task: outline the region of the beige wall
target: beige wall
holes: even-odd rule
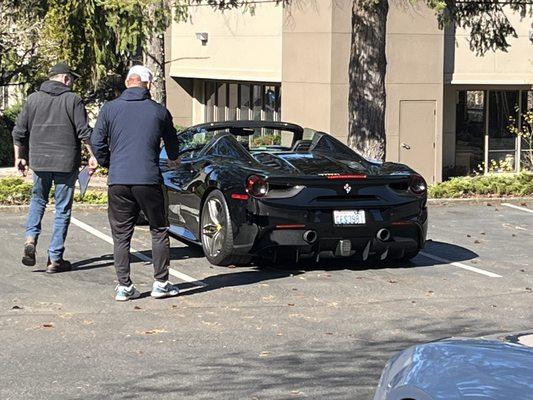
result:
[[[348,71],[351,31],[351,2],[347,0],[306,0],[285,8],[284,12],[283,35],[282,98],[282,119],[292,121],[308,127],[329,132],[345,142],[347,141],[348,125]]]
[[[507,51],[490,51],[480,56],[470,49],[468,37],[468,32],[459,28],[455,33],[452,28],[446,30],[446,46],[445,78],[446,82],[454,84],[475,84],[482,85],[491,84],[514,85],[533,84],[533,44],[529,38],[529,33],[533,28],[533,21],[531,17],[521,19],[519,14],[507,9],[506,15],[517,32],[518,38],[509,37],[508,41],[511,46]]]
[[[240,10],[222,12],[216,11],[209,7],[197,7],[191,11],[191,19],[187,22],[178,23],[174,22],[171,28],[171,53],[170,74],[175,77],[229,80],[281,82],[282,11],[282,7],[277,7],[274,3],[256,4],[254,14]],[[196,37],[197,32],[208,32],[208,43],[204,46]]]
[[[172,58],[171,47],[171,30],[169,29],[165,36],[165,52],[167,64],[165,66],[165,81],[167,96],[167,107],[170,111],[173,117],[174,125],[189,126],[192,124],[192,104],[193,99],[192,95],[193,83],[193,79],[177,78],[170,75],[170,63],[167,62]]]
[[[405,100],[426,101],[436,101],[436,111],[434,139],[435,149],[434,179],[437,181],[441,179],[443,100],[443,55],[444,47],[443,32],[438,29],[437,22],[432,11],[420,4],[416,6],[400,6],[404,3],[391,2],[390,7],[387,28],[387,64],[386,86],[387,96],[386,119],[387,145],[387,159],[391,161],[399,161],[400,142],[400,102]],[[428,148],[426,154],[421,154],[417,165],[411,165],[415,170],[423,165],[427,169],[426,163],[432,158],[427,154],[433,150]]]

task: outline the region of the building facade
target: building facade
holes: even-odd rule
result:
[[[284,8],[272,2],[256,3],[252,12],[239,10],[221,13],[205,6],[193,8],[188,23],[174,23],[167,34],[167,76],[168,106],[178,124],[183,126],[210,121],[238,119],[282,120],[329,132],[344,142],[348,142],[348,72],[351,38],[351,0],[305,0]],[[519,38],[511,38],[508,52],[491,52],[479,57],[470,47],[466,32],[449,28],[439,29],[434,13],[424,6],[399,6],[405,2],[391,2],[387,27],[386,121],[387,143],[387,160],[406,163],[422,173],[429,182],[437,182],[450,175],[467,174],[479,169],[486,171],[492,168],[518,170],[525,166],[524,155],[530,145],[509,132],[509,116],[520,124],[520,114],[533,107],[533,21],[508,13]]]

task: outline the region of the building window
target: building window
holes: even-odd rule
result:
[[[519,143],[520,163],[521,168],[533,171],[533,125],[529,122],[533,113],[533,91],[523,91],[521,97],[521,113],[517,122],[523,132],[529,132],[529,135],[522,136]],[[529,115],[528,120],[524,120],[524,115]]]
[[[235,120],[260,120],[279,121],[281,113],[281,97],[280,84],[263,83],[227,82],[205,80],[204,83],[204,96],[203,103],[205,111],[204,114],[204,122]]]
[[[456,136],[455,175],[466,175],[476,170],[484,161],[484,146],[485,116],[486,112],[485,105],[485,92],[481,91],[459,91],[458,95],[456,111]]]
[[[508,171],[506,172],[515,171],[517,167],[516,159],[517,141],[517,136],[511,133],[509,129],[510,122],[510,118],[517,121],[519,106],[519,91],[489,91],[489,111],[487,124],[488,138],[488,149],[486,157],[487,164],[484,170]]]
[[[531,151],[532,143],[510,132],[510,126],[522,127],[521,116],[533,108],[533,91],[505,90],[490,90],[480,91],[461,91],[457,92],[455,170],[453,175],[464,175],[476,172],[511,172],[532,167],[527,165]]]

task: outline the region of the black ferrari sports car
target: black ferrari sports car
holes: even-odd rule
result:
[[[195,125],[178,134],[181,164],[176,167],[168,167],[165,148],[161,153],[161,167],[166,189],[171,234],[182,240],[201,245],[208,260],[214,265],[245,264],[254,256],[274,260],[287,259],[349,257],[387,259],[411,259],[424,246],[427,230],[426,183],[422,177],[403,164],[370,162],[330,135],[288,123],[263,121],[229,121]]]

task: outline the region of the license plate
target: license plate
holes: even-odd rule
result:
[[[364,210],[336,210],[333,212],[334,220],[334,225],[360,225],[366,223],[365,212]]]

